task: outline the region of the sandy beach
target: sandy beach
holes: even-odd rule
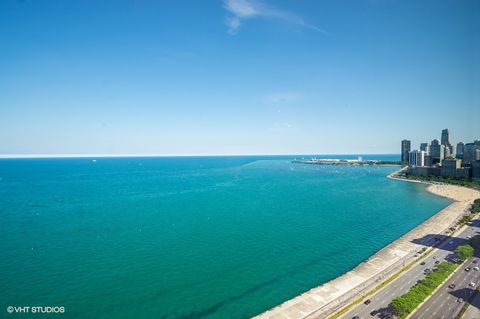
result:
[[[405,265],[416,259],[415,253],[426,246],[418,243],[418,239],[431,239],[436,234],[444,234],[468,210],[475,199],[480,198],[480,192],[475,190],[463,187],[443,184],[427,184],[426,190],[436,195],[454,200],[454,202],[409,232],[375,254],[352,270],[333,280],[310,290],[267,311],[254,318],[327,318],[346,305],[373,288],[400,270]],[[392,174],[387,177],[408,182],[419,182],[397,178]]]

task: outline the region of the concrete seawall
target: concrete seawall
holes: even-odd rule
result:
[[[423,239],[427,241],[436,239],[431,235],[445,233],[465,213],[466,213],[475,199],[480,197],[480,192],[468,188],[443,184],[429,184],[426,190],[434,194],[452,199],[454,202],[426,221],[375,254],[352,270],[333,280],[314,288],[255,317],[260,319],[271,318],[326,318],[376,286],[414,260],[415,253],[425,246],[426,242],[414,244],[414,240]],[[392,174],[388,178],[396,179]],[[410,180],[398,179],[409,182]]]

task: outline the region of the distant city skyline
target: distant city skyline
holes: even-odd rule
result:
[[[412,150],[441,137],[441,129],[449,128],[452,146],[460,142],[469,143],[480,137],[480,18],[480,1],[399,1],[395,0],[325,1],[306,0],[298,1],[241,0],[195,1],[176,3],[125,0],[68,2],[54,1],[21,1],[7,0],[0,3],[0,39],[4,49],[0,51],[0,156],[15,154],[191,155],[320,154],[399,154],[399,140],[410,140]]]

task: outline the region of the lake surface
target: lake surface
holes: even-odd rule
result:
[[[292,157],[245,157],[96,158],[50,159],[0,159],[0,318],[14,318],[5,311],[7,306],[65,306],[65,313],[45,316],[37,314],[30,317],[40,318],[248,318],[348,271],[449,204],[449,200],[427,193],[421,185],[390,180],[384,177],[399,167],[358,167],[291,164]],[[363,159],[396,160],[396,156],[376,156]],[[18,314],[15,318],[29,318],[27,314]]]

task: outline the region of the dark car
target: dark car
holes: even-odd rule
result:
[[[452,284],[449,285],[448,288],[453,289],[457,286],[456,285],[452,283]]]
[[[424,260],[423,262],[420,263],[421,267],[422,266],[426,264]]]
[[[364,303],[365,305],[369,305],[371,302],[371,300],[369,299],[365,300]]]
[[[434,264],[439,264],[441,262],[438,260],[434,262],[436,263]]]
[[[378,312],[377,310],[374,310],[371,312],[370,313],[371,316],[375,316]]]
[[[357,315],[353,317],[351,318],[353,319],[359,319],[361,318]]]

